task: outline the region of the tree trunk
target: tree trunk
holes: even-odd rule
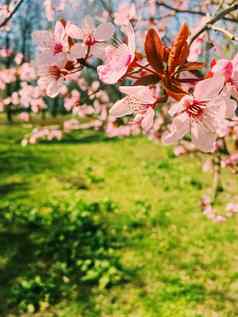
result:
[[[9,124],[13,122],[12,113],[11,108],[9,105],[6,110],[6,115],[7,121]]]

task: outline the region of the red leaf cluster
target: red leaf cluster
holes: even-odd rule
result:
[[[179,76],[181,72],[186,71],[196,71],[203,67],[203,63],[195,62],[188,62],[187,59],[189,55],[189,48],[187,40],[190,32],[187,24],[183,24],[181,27],[172,44],[169,48],[163,44],[157,31],[155,28],[151,28],[147,33],[145,40],[145,51],[148,62],[152,69],[153,69],[154,75],[147,75],[140,80],[141,83],[148,84],[154,83],[160,81],[167,95],[179,100],[188,93],[182,89],[181,83],[185,81],[180,81]]]

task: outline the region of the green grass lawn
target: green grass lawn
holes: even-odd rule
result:
[[[123,245],[118,252],[124,267],[134,274],[125,282],[102,290],[94,289],[90,290],[90,297],[80,293],[81,300],[77,300],[72,296],[36,315],[39,316],[95,317],[227,317],[238,316],[238,242],[237,219],[233,219],[224,224],[214,224],[208,221],[200,211],[199,202],[201,195],[206,192],[212,181],[211,175],[201,173],[201,159],[195,155],[176,158],[171,148],[161,146],[141,137],[108,140],[102,134],[94,132],[81,132],[67,137],[63,141],[24,147],[20,146],[20,140],[28,128],[19,125],[9,126],[0,127],[0,185],[1,205],[9,201],[26,206],[40,206],[50,201],[70,202],[76,200],[91,202],[108,200],[113,202],[118,206],[115,212],[106,219],[112,228],[119,228],[123,234]],[[8,257],[12,253],[10,240],[0,243],[0,277],[8,274]],[[238,194],[236,177],[226,171],[225,182],[231,195]],[[229,194],[223,193],[221,201],[229,198]],[[1,290],[6,287],[5,280],[0,282]],[[2,316],[10,316],[6,310]],[[24,248],[21,256],[24,260]],[[16,270],[19,263],[15,263]]]

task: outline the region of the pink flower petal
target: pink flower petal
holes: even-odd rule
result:
[[[122,26],[122,30],[126,35],[128,39],[128,47],[131,53],[133,54],[133,59],[134,57],[134,56],[136,48],[135,33],[133,28],[130,22],[128,25],[124,26]]]
[[[237,108],[237,102],[234,100],[230,98],[228,98],[225,100],[226,104],[226,110],[225,117],[229,119],[229,118],[232,119],[234,117],[236,108]]]
[[[67,35],[75,39],[83,39],[83,33],[81,29],[77,26],[76,25],[71,23],[67,23],[66,27],[66,31]]]
[[[123,76],[124,76],[127,71],[129,65],[131,61],[132,56],[128,48],[125,44],[121,44],[120,46],[116,48],[111,46],[108,46],[105,50],[105,64],[100,66],[97,68],[98,72],[99,78],[106,83],[110,84],[114,84],[115,83]]]
[[[110,115],[112,115],[114,117],[120,117],[128,115],[133,113],[133,112],[130,108],[129,102],[129,98],[127,97],[126,97],[121,100],[117,101],[112,107],[110,110]]]
[[[224,75],[226,80],[230,80],[231,76],[232,76],[233,66],[232,62],[226,59],[219,59],[216,64],[212,68],[212,72],[215,73]]]
[[[152,89],[146,86],[121,86],[119,89],[122,93],[135,97],[140,100],[142,104],[153,104],[156,100],[156,98],[154,96]]]
[[[79,58],[84,58],[86,54],[86,48],[80,43],[75,43],[77,44],[73,45],[70,51],[70,55],[74,58],[76,58],[81,59]]]
[[[211,131],[206,128],[201,124],[196,124],[198,123],[193,122],[191,129],[192,139],[192,143],[200,150],[204,152],[214,152],[215,149],[216,133],[211,132]]]
[[[231,99],[231,97],[233,94],[233,90],[232,86],[231,86],[227,84],[223,90],[223,94],[222,94],[224,99],[225,107],[225,118],[232,119],[234,117],[236,108],[237,108],[237,102],[235,100]]]
[[[62,42],[64,39],[65,34],[65,30],[64,26],[61,21],[57,21],[55,27],[54,33],[55,41],[58,42]]]
[[[82,25],[82,29],[84,33],[91,33],[91,35],[94,31],[95,27],[94,21],[91,16],[86,16],[83,21]]]
[[[155,114],[154,110],[150,107],[147,111],[141,123],[141,126],[145,132],[147,132],[152,128],[154,120],[154,116]]]
[[[110,66],[112,65],[102,65],[97,67],[97,70],[100,80],[108,84],[114,84],[126,73],[127,69],[127,67],[122,67],[120,70],[114,69]]]
[[[92,55],[98,58],[103,60],[105,57],[105,45],[102,43],[97,43],[91,47],[91,51],[90,51]]]
[[[234,69],[238,70],[238,52],[233,59],[232,61],[233,69]]]
[[[186,103],[187,99],[188,101],[193,100],[193,97],[191,96],[186,96],[182,98],[180,102],[174,103],[172,105],[168,112],[170,116],[174,116],[174,115],[178,114],[184,110],[184,104]]]
[[[34,31],[32,35],[33,41],[38,45],[40,50],[48,49],[52,47],[54,42],[54,38],[52,33],[47,31]]]
[[[234,86],[237,90],[238,86],[238,66],[237,69],[233,71],[232,78],[232,86]]]
[[[95,39],[98,41],[106,41],[110,40],[114,32],[114,28],[112,24],[110,23],[103,23],[96,28],[95,33]]]
[[[177,116],[174,119],[170,128],[170,131],[166,133],[162,136],[162,141],[167,144],[174,143],[178,141],[180,139],[184,137],[184,135],[188,133],[190,129],[190,120],[187,114],[186,113],[182,113]]]
[[[197,99],[204,100],[208,100],[218,96],[224,85],[224,77],[221,75],[215,75],[214,77],[200,81],[195,87],[194,93],[194,97]]]
[[[51,50],[47,49],[49,50],[45,50],[37,54],[35,63],[36,67],[40,69],[40,68],[44,68],[43,65],[47,65],[51,64],[53,65],[55,61],[55,58],[51,51]]]
[[[54,80],[54,81],[52,80],[49,84],[47,88],[47,94],[48,96],[53,98],[57,96],[59,93],[61,87],[61,83],[58,81]]]

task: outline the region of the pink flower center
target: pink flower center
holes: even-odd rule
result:
[[[54,55],[55,55],[62,52],[63,50],[63,45],[60,43],[56,43],[54,46]]]
[[[95,37],[90,34],[86,37],[85,41],[84,41],[87,46],[91,46],[95,44],[96,42]]]
[[[205,102],[203,101],[199,101],[194,99],[192,102],[188,102],[185,107],[186,107],[185,110],[189,116],[195,119],[200,119],[203,114],[206,107]]]
[[[59,67],[58,67],[55,65],[51,66],[49,66],[48,72],[51,77],[56,80],[58,80],[59,79],[61,75],[61,71],[60,71]]]

